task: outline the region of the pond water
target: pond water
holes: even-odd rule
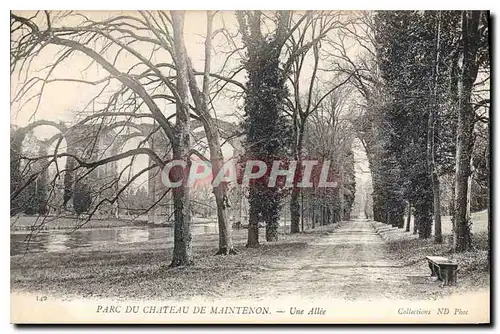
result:
[[[30,236],[30,232],[13,232],[10,236],[10,243],[11,255],[24,254],[28,248],[28,253],[49,252],[58,252],[65,251],[76,248],[114,243],[115,244],[123,244],[141,242],[145,242],[153,240],[162,239],[173,241],[174,232],[173,227],[118,227],[114,228],[108,228],[84,229],[71,232],[69,231],[54,230],[40,231]],[[204,224],[194,224],[192,227],[192,235],[218,234],[218,228],[216,223],[208,223]]]

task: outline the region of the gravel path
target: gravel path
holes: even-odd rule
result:
[[[245,285],[245,292],[238,289],[230,290],[226,296],[259,298],[301,295],[301,297],[319,298],[323,297],[348,300],[362,299],[366,300],[377,299],[391,299],[401,297],[407,298],[412,296],[421,297],[432,290],[442,289],[438,283],[430,282],[428,268],[424,265],[406,267],[401,263],[392,259],[386,249],[385,241],[376,233],[372,222],[367,220],[355,220],[343,224],[335,230],[327,231],[308,243],[308,246],[298,252],[295,256],[271,265],[267,265],[264,271],[250,277]]]

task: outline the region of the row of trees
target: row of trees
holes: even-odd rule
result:
[[[471,190],[468,183],[471,172],[471,164],[479,166],[477,172],[483,184],[487,183],[489,169],[486,156],[489,127],[489,54],[488,13],[476,11],[381,11],[371,16],[361,15],[359,19],[369,27],[369,31],[363,34],[352,32],[351,37],[361,42],[365,49],[366,58],[356,62],[343,53],[347,71],[355,71],[353,82],[365,100],[364,112],[357,121],[357,128],[368,154],[373,177],[374,219],[403,228],[406,203],[414,209],[415,226],[421,238],[431,238],[434,217],[435,242],[442,242],[441,221],[441,188],[440,179],[449,175],[453,178],[452,211],[454,226],[454,248],[458,251],[463,251],[471,248],[470,219],[467,213],[467,199]],[[482,138],[475,146],[475,139],[478,135]],[[481,193],[487,195],[486,186]],[[480,156],[471,160],[474,153]],[[484,203],[483,210],[489,205]]]
[[[320,52],[321,44],[325,42],[329,34],[340,29],[345,18],[341,12],[311,12],[300,15],[289,12],[278,12],[271,23],[276,27],[270,34],[263,33],[263,26],[269,23],[265,14],[259,11],[236,13],[243,44],[247,52],[244,64],[248,77],[245,94],[245,116],[243,124],[246,137],[245,159],[258,159],[270,166],[273,161],[293,160],[297,162],[295,174],[299,176],[304,172],[302,163],[306,156],[336,162],[331,167],[338,173],[354,174],[354,167],[346,157],[352,153],[352,140],[346,144],[336,138],[335,134],[345,134],[345,129],[339,129],[339,115],[345,106],[343,101],[334,95],[347,81],[343,74],[333,76],[326,85],[322,86],[318,79],[320,67],[326,63]],[[307,202],[311,202],[310,212],[321,212],[321,225],[346,218],[345,212],[349,212],[354,194],[354,177],[347,175],[344,180],[339,180],[339,188],[322,191],[300,192],[297,184],[299,177],[295,178],[290,197],[291,234],[300,232],[304,217],[304,197],[308,197]],[[278,187],[269,188],[266,181],[250,184],[249,195],[249,230],[247,247],[258,247],[258,224],[260,220],[266,222],[266,241],[277,241],[281,201],[286,192]],[[308,61],[312,61],[312,69],[307,67]],[[308,82],[303,89],[305,78]],[[349,189],[343,192],[344,187]]]

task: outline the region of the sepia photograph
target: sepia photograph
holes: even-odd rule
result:
[[[11,10],[10,23],[10,322],[21,324],[491,324],[491,159],[490,97],[491,39],[489,10],[92,10]]]

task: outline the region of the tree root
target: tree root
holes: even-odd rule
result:
[[[189,266],[193,266],[194,265],[194,261],[192,260],[188,261],[172,260],[172,262],[168,265],[167,269],[175,269],[173,268],[181,269]]]
[[[236,255],[237,253],[234,249],[234,248],[229,249],[229,250],[226,248],[222,248],[217,251],[215,255]]]

